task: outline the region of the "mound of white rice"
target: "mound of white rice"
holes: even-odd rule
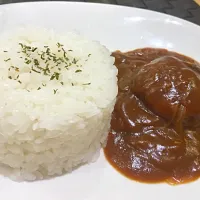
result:
[[[10,177],[15,180],[31,180],[42,179],[51,176],[60,175],[65,172],[69,172],[74,168],[85,163],[88,163],[94,160],[101,147],[105,143],[110,124],[111,115],[114,106],[117,93],[117,70],[114,64],[114,58],[110,56],[111,53],[103,46],[97,42],[89,41],[78,35],[71,33],[60,35],[52,31],[35,28],[17,31],[12,33],[1,35],[0,44],[0,149],[0,173]]]

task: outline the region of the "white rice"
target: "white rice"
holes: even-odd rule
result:
[[[114,64],[114,58],[110,56],[111,53],[103,46],[99,42],[89,41],[78,35],[71,33],[60,35],[52,31],[38,28],[31,29],[29,28],[10,33],[3,34],[0,38],[0,103],[0,173],[15,180],[31,180],[42,179],[51,176],[61,175],[65,172],[69,172],[80,165],[93,161],[100,150],[102,144],[105,144],[110,124],[111,115],[114,106],[117,93],[117,70]],[[48,60],[47,54],[42,54],[46,58],[41,57],[42,52],[48,51],[47,48],[58,58],[60,57],[64,60],[60,64],[52,60]],[[47,76],[38,67],[45,68],[48,64],[49,68],[54,67]],[[31,46],[32,50],[26,51],[27,46]],[[58,77],[53,73],[59,71]],[[37,59],[39,64],[35,63],[34,59]],[[29,57],[25,56],[27,52]],[[66,53],[64,58],[64,50]],[[37,68],[37,72],[33,71]]]

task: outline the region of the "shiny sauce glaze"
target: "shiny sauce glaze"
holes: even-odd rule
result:
[[[119,172],[132,179],[142,182],[154,183],[161,182],[166,182],[170,184],[179,184],[189,182],[199,178],[200,174],[200,64],[192,59],[182,55],[162,49],[144,48],[124,53],[117,51],[112,54],[116,59],[115,64],[119,70],[118,75],[118,87],[119,91],[116,104],[112,116],[110,133],[109,133],[107,145],[104,150],[107,159]]]

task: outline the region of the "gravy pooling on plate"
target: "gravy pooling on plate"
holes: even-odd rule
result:
[[[111,130],[108,137],[108,142],[104,151],[108,160],[116,169],[129,178],[143,182],[167,182],[171,184],[178,184],[188,182],[197,179],[200,175],[200,64],[192,59],[182,55],[162,49],[144,48],[124,53],[117,51],[112,54],[116,59],[115,64],[119,70],[118,79],[118,83],[119,93],[112,117],[111,126]]]

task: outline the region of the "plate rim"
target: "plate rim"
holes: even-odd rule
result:
[[[69,6],[77,5],[81,7],[90,7],[88,6],[95,7],[99,7],[103,8],[104,7],[108,7],[109,9],[113,9],[111,8],[122,10],[120,9],[131,10],[129,11],[134,10],[141,12],[143,15],[143,13],[152,14],[173,20],[177,21],[178,22],[182,24],[180,25],[192,27],[198,29],[200,32],[200,25],[194,23],[185,19],[183,19],[179,17],[164,13],[157,11],[147,9],[143,8],[132,7],[124,5],[119,5],[103,3],[86,2],[62,1],[54,1],[56,0],[51,1],[47,1],[41,0],[35,2],[33,0],[29,2],[15,2],[3,4],[0,4],[0,12],[2,8],[16,7],[17,8],[18,6],[34,5],[46,4],[49,5],[53,4],[62,5],[71,5]]]

